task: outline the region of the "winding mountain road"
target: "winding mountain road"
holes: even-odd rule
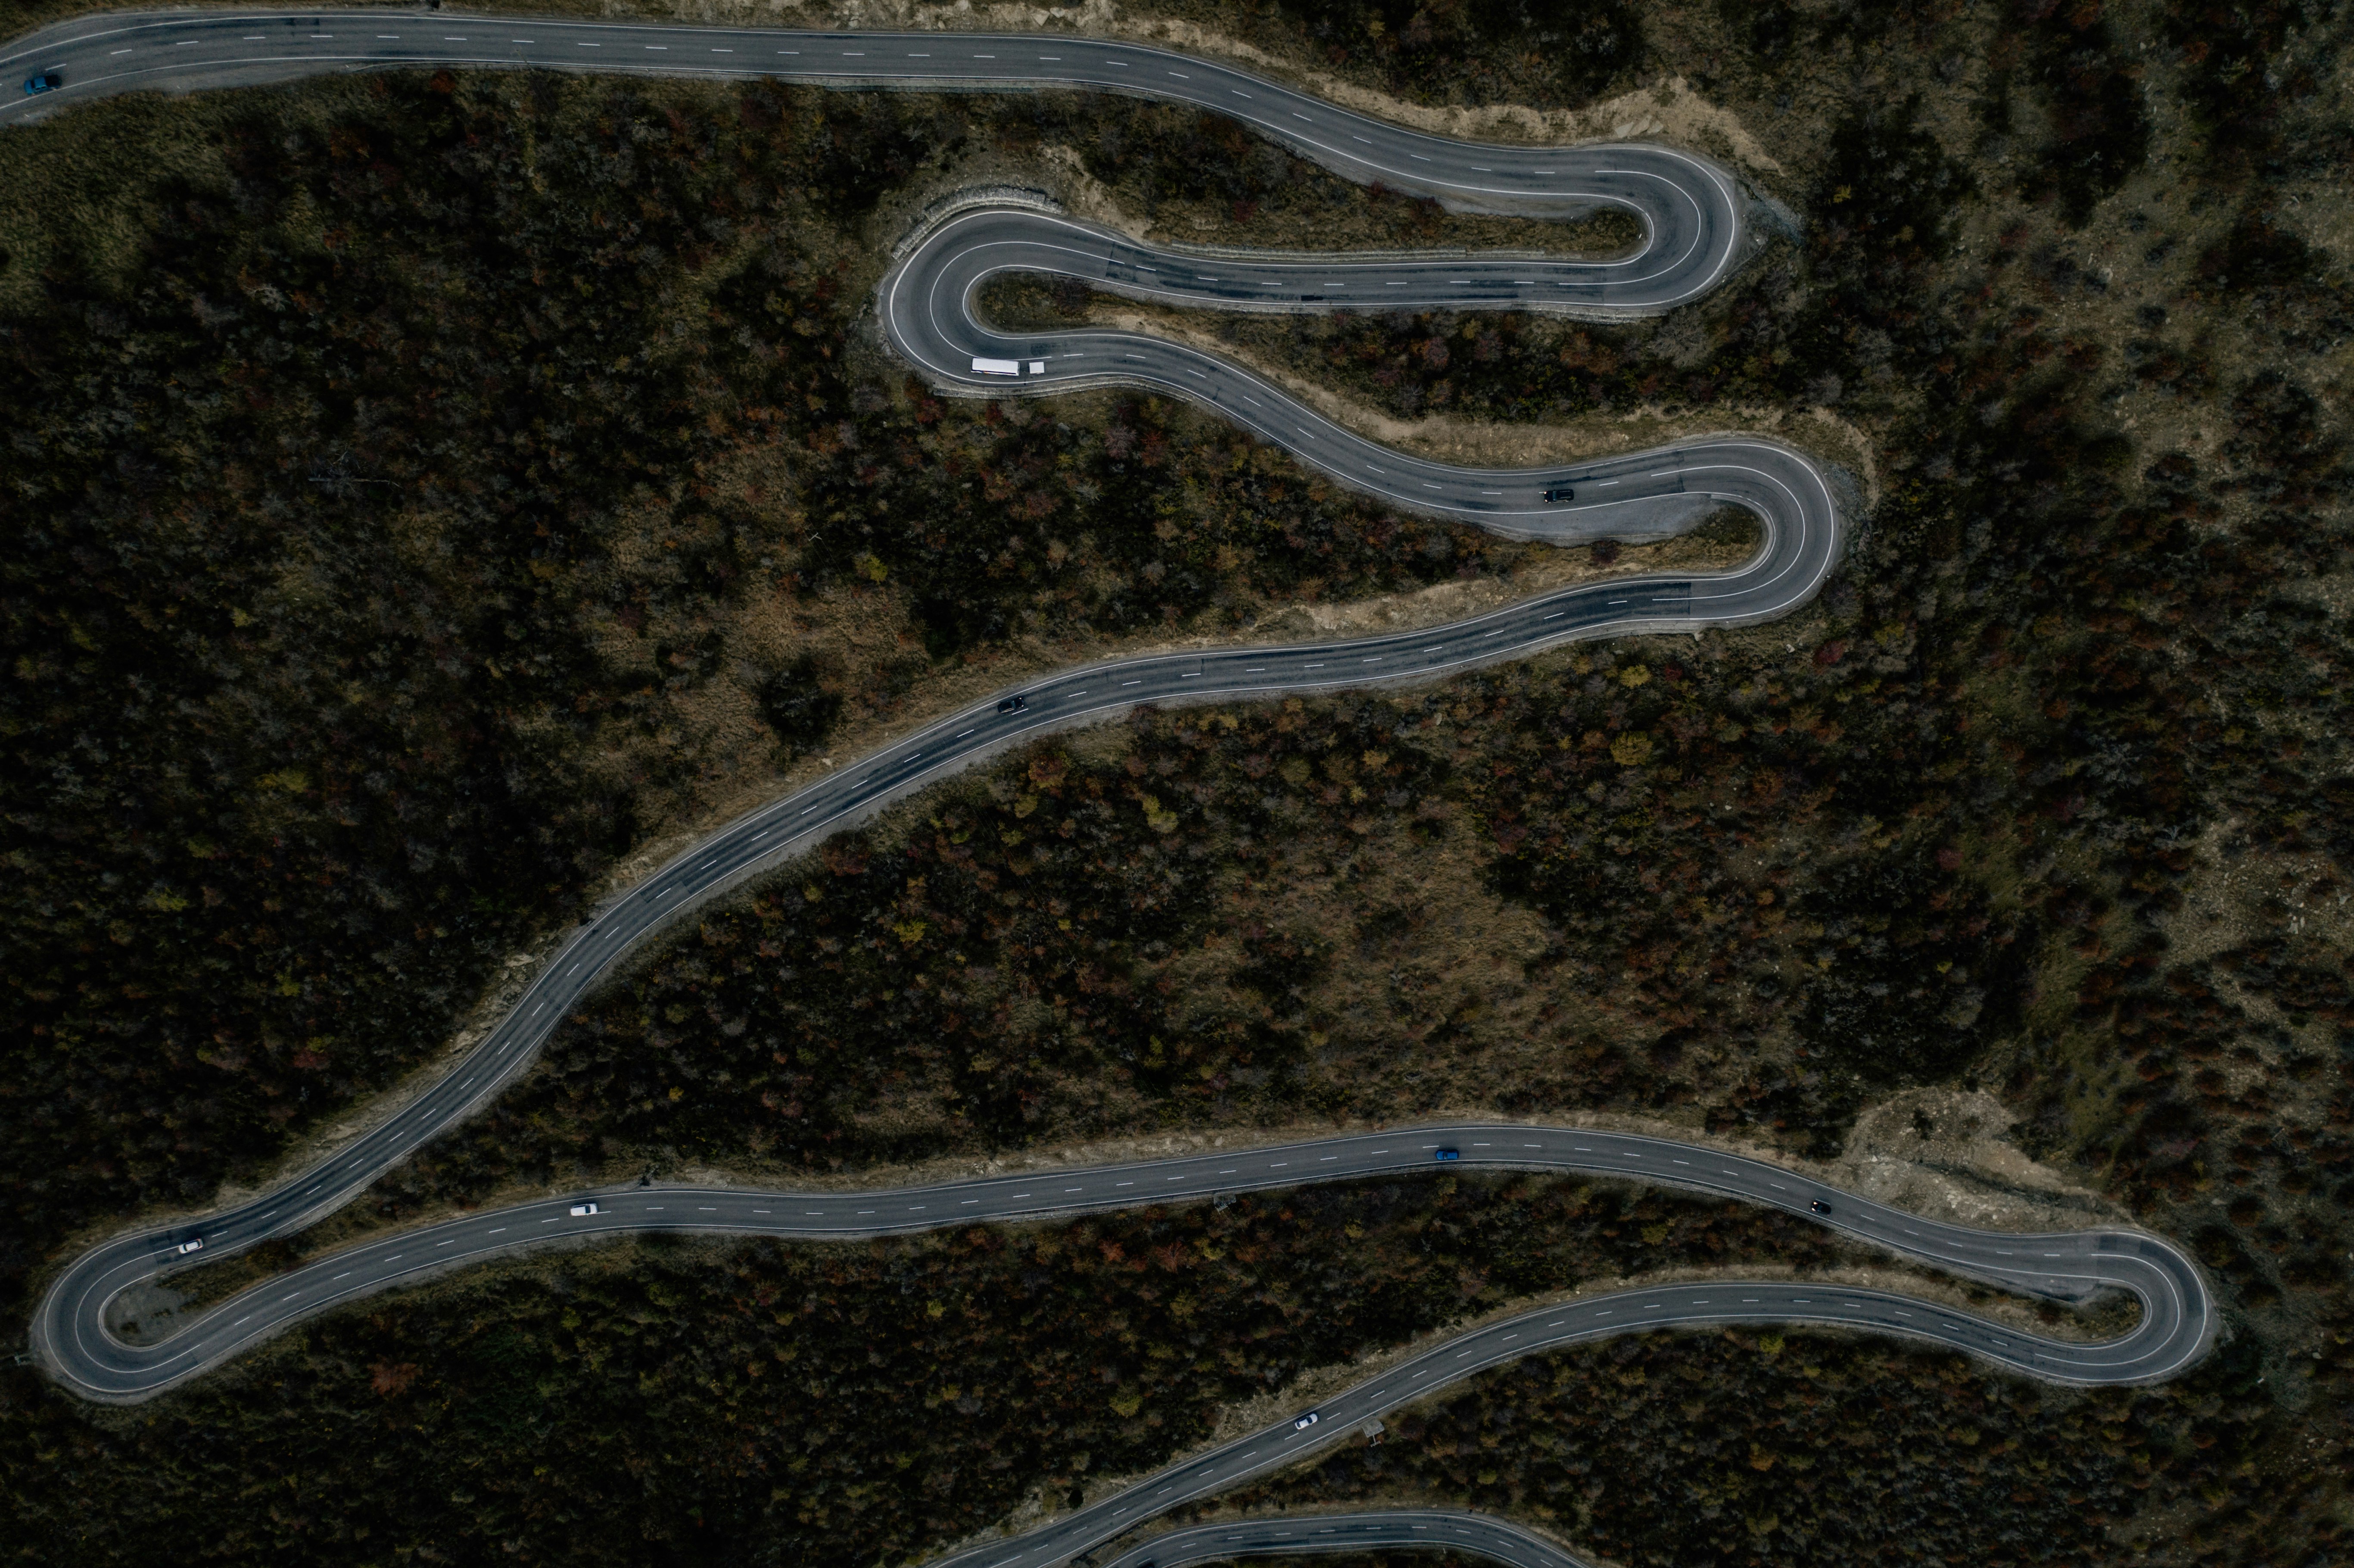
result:
[[[1666,533],[1728,503],[1760,518],[1765,541],[1753,560],[1725,574],[1632,577],[1572,588],[1434,630],[1321,644],[1193,650],[1085,665],[964,710],[720,830],[586,920],[485,1040],[441,1080],[278,1190],[200,1222],[114,1237],[69,1264],[39,1303],[31,1343],[57,1381],[89,1400],[135,1404],[314,1314],[426,1274],[521,1247],[654,1231],[838,1238],[1034,1219],[1299,1184],[1427,1171],[1446,1147],[1467,1167],[1599,1171],[1720,1192],[1808,1214],[1892,1252],[2032,1296],[2073,1302],[2116,1287],[2142,1302],[2135,1329],[2101,1344],[2067,1344],[1900,1294],[1778,1281],[1685,1285],[1578,1299],[1447,1338],[1326,1402],[1307,1427],[1287,1421],[1192,1457],[1116,1496],[957,1559],[978,1568],[1046,1568],[1163,1510],[1283,1464],[1387,1410],[1489,1366],[1548,1348],[1666,1326],[1747,1322],[1837,1325],[1924,1339],[2047,1381],[2119,1383],[2168,1377],[2201,1355],[2215,1335],[2214,1307],[2196,1267],[2168,1242],[2125,1230],[2017,1237],[1940,1224],[1827,1188],[1779,1167],[1664,1139],[1537,1126],[1447,1126],[858,1194],[648,1187],[597,1195],[594,1214],[564,1199],[482,1213],[359,1245],[245,1291],[154,1345],[129,1345],[107,1328],[107,1306],[126,1287],[306,1226],[486,1101],[531,1062],[560,1019],[631,950],[680,913],[993,751],[1144,704],[1244,699],[1439,676],[1587,637],[1765,621],[1807,602],[1838,561],[1842,528],[1830,483],[1805,454],[1761,438],[1721,437],[1548,470],[1468,470],[1418,460],[1357,438],[1241,366],[1185,345],[1118,331],[1005,334],[976,316],[977,291],[1002,271],[1061,274],[1128,297],[1219,310],[1520,308],[1629,317],[1670,309],[1713,289],[1743,254],[1744,203],[1729,177],[1704,161],[1661,147],[1486,147],[1404,131],[1217,63],[1097,37],[957,33],[826,34],[393,11],[100,15],[60,23],[7,49],[11,69],[58,72],[58,91],[0,101],[0,125],[137,88],[192,90],[336,71],[424,66],[588,69],[945,90],[1079,89],[1132,93],[1214,109],[1344,175],[1434,197],[1453,209],[1562,218],[1611,206],[1635,214],[1647,234],[1636,255],[1599,263],[1522,258],[1235,256],[1170,250],[1020,203],[952,208],[904,246],[878,289],[878,319],[891,348],[946,392],[1028,395],[1103,384],[1152,387],[1210,408],[1352,486],[1400,506],[1555,542]],[[1222,1548],[1269,1552],[1443,1542],[1531,1568],[1565,1568],[1560,1549],[1476,1515],[1406,1510],[1178,1531],[1118,1559],[1127,1568],[1209,1560],[1220,1531],[1296,1532]]]
[[[2212,1304],[2197,1268],[2179,1248],[2154,1236],[2116,1229],[2030,1236],[1951,1225],[1861,1198],[1765,1161],[1645,1135],[1507,1123],[1437,1125],[1114,1165],[1049,1170],[912,1188],[806,1192],[659,1185],[535,1202],[390,1235],[322,1257],[233,1298],[154,1346],[130,1346],[105,1330],[102,1310],[115,1292],[176,1265],[174,1230],[125,1240],[108,1270],[80,1269],[44,1299],[35,1336],[62,1381],[90,1399],[139,1402],[331,1307],[458,1264],[543,1243],[650,1232],[754,1234],[815,1241],[902,1234],[976,1223],[1016,1223],[1338,1181],[1488,1169],[1597,1173],[1723,1194],[1800,1214],[1889,1252],[2031,1297],[2080,1304],[2107,1287],[2129,1291],[2143,1304],[2136,1329],[2112,1340],[2084,1344],[2043,1339],[1906,1297],[1783,1282],[1674,1287],[1547,1311],[1564,1321],[1477,1364],[1631,1328],[1706,1321],[1821,1322],[1925,1338],[2043,1380],[2077,1384],[2149,1382],[2170,1376],[2204,1352],[2215,1329]],[[1425,1393],[1423,1373],[1397,1373],[1387,1387],[1400,1398]],[[586,1200],[599,1212],[572,1213]]]
[[[651,1232],[763,1234],[810,1241],[901,1234],[979,1223],[1015,1223],[1321,1182],[1479,1169],[1592,1172],[1732,1196],[1803,1215],[1889,1252],[2030,1297],[2079,1304],[2109,1288],[2133,1294],[2141,1310],[2131,1330],[2104,1342],[2060,1341],[1904,1294],[1808,1281],[1737,1279],[1642,1287],[1543,1307],[1443,1339],[1315,1406],[1316,1422],[1301,1428],[1294,1416],[1177,1463],[1120,1492],[1015,1537],[949,1559],[960,1568],[1050,1568],[1168,1510],[1282,1466],[1384,1413],[1488,1368],[1533,1353],[1631,1332],[1732,1323],[1842,1327],[1922,1340],[2046,1381],[2074,1384],[2148,1383],[2172,1376],[2203,1355],[2218,1329],[2213,1301],[2194,1262],[2159,1237],[2121,1229],[2032,1235],[1982,1231],[1928,1219],[1839,1190],[1769,1162],[1669,1139],[1626,1133],[1504,1123],[1414,1128],[1116,1165],[1051,1169],[914,1188],[820,1193],[657,1185],[588,1195],[599,1212],[577,1215],[581,1198],[532,1202],[390,1235],[313,1261],[220,1304],[157,1346],[129,1346],[104,1329],[103,1305],[118,1290],[169,1267],[172,1231],[111,1244],[111,1269],[77,1268],[42,1304],[34,1343],[58,1380],[91,1400],[135,1404],[333,1306],[473,1260],[535,1245]]]
[[[1376,120],[1218,61],[1119,40],[1053,33],[817,32],[583,19],[467,16],[455,11],[319,9],[107,12],[62,20],[6,46],[0,67],[7,80],[52,70],[64,81],[54,92],[0,100],[0,124],[38,118],[80,102],[142,89],[184,91],[334,73],[408,68],[542,69],[708,79],[770,78],[817,84],[936,90],[1080,90],[1148,98],[1217,111],[1349,179],[1438,201],[1452,210],[1563,219],[1613,207],[1638,217],[1648,238],[1636,256],[1555,270],[1532,301],[1623,314],[1653,313],[1702,297],[1737,266],[1744,239],[1743,201],[1728,175],[1691,154],[1644,143],[1555,147],[1488,145],[1430,135]],[[1387,275],[1374,269],[1342,282],[1329,305],[1392,306]],[[1470,293],[1427,293],[1422,302],[1503,303],[1509,281],[1483,272]]]

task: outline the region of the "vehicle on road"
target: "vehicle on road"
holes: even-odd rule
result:
[[[569,1209],[570,1215],[574,1217],[594,1216],[601,1212],[600,1205],[593,1201],[572,1204]]]
[[[177,1255],[186,1255],[203,1250],[204,1243],[201,1236],[195,1236],[178,1245],[175,1250]]]
[[[1306,1430],[1318,1423],[1320,1417],[1317,1413],[1310,1411],[1294,1422],[1295,1430]]]
[[[25,81],[23,90],[27,96],[37,95],[60,89],[64,84],[62,76],[54,69],[35,74]]]
[[[1829,1203],[1820,1200],[1814,1200],[1809,1202],[1810,1211],[1817,1215],[1827,1217],[1830,1216],[1833,1211]]]
[[[1575,498],[1575,490],[1569,487],[1564,486],[1545,489],[1543,493],[1543,499],[1549,503],[1571,501]]]
[[[997,703],[996,711],[1002,715],[1019,713],[1027,709],[1026,698],[1020,695],[1014,695]]]
[[[1435,1150],[1435,1161],[1441,1162],[1458,1161],[1461,1159],[1459,1150],[1453,1148],[1441,1148]]]

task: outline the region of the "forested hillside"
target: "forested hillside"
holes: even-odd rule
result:
[[[1605,1562],[2326,1563],[2346,1551],[2354,999],[2349,1000],[2344,19],[2334,5],[2028,4],[1171,7],[1165,15],[1409,114],[1509,101],[1668,140],[1688,132],[1794,217],[1719,295],[1657,324],[1387,314],[1193,323],[1389,426],[1563,433],[1776,427],[1846,468],[1860,505],[1855,549],[1820,602],[1776,627],[1593,646],[1409,692],[1138,716],[957,779],[683,928],[567,1023],[534,1075],[295,1251],[495,1195],[696,1168],[841,1181],[875,1163],[1033,1151],[1140,1133],[1382,1121],[1438,1110],[1621,1116],[1829,1158],[1872,1103],[1928,1085],[1998,1096],[2029,1153],[2200,1253],[2228,1310],[2219,1355],[2163,1389],[2089,1395],[2023,1384],[1950,1358],[1821,1333],[1638,1340],[1499,1372],[1252,1499],[1464,1500],[1543,1524]],[[885,360],[861,313],[892,241],[956,184],[1019,179],[1116,207],[1164,239],[1542,244],[1307,172],[1221,122],[1066,95],[941,98],[482,74],[376,78],[85,110],[0,140],[5,573],[8,1060],[0,1075],[9,1311],[76,1233],[202,1202],[437,1052],[509,958],[575,917],[631,853],[1041,664],[1173,635],[1255,636],[1640,562],[1606,546],[1571,560],[1362,504],[1203,415],[1135,397],[945,403]],[[343,1313],[134,1416],[75,1406],[27,1368],[0,1373],[0,1446],[27,1560],[105,1562],[206,1545],[230,1560],[903,1561],[1202,1437],[1217,1411],[1474,1309],[1628,1271],[1834,1261],[1815,1233],[1660,1195],[1507,1182],[1365,1188],[868,1248],[633,1248],[504,1267]]]

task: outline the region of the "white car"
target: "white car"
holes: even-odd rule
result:
[[[569,1209],[570,1216],[580,1217],[596,1215],[601,1212],[599,1204],[594,1202],[588,1202],[571,1205]]]
[[[1294,1425],[1296,1431],[1303,1431],[1317,1424],[1320,1418],[1318,1414],[1311,1411],[1295,1421]]]
[[[185,1255],[201,1251],[204,1245],[202,1237],[196,1237],[178,1245],[175,1249],[176,1255]]]

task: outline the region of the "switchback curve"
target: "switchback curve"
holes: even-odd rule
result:
[[[1464,1510],[1401,1508],[1331,1513],[1278,1514],[1181,1528],[1158,1534],[1108,1561],[1102,1568],[1192,1568],[1197,1564],[1254,1557],[1306,1555],[1388,1550],[1449,1552],[1516,1568],[1591,1568],[1586,1563],[1553,1542],[1494,1517]]]

